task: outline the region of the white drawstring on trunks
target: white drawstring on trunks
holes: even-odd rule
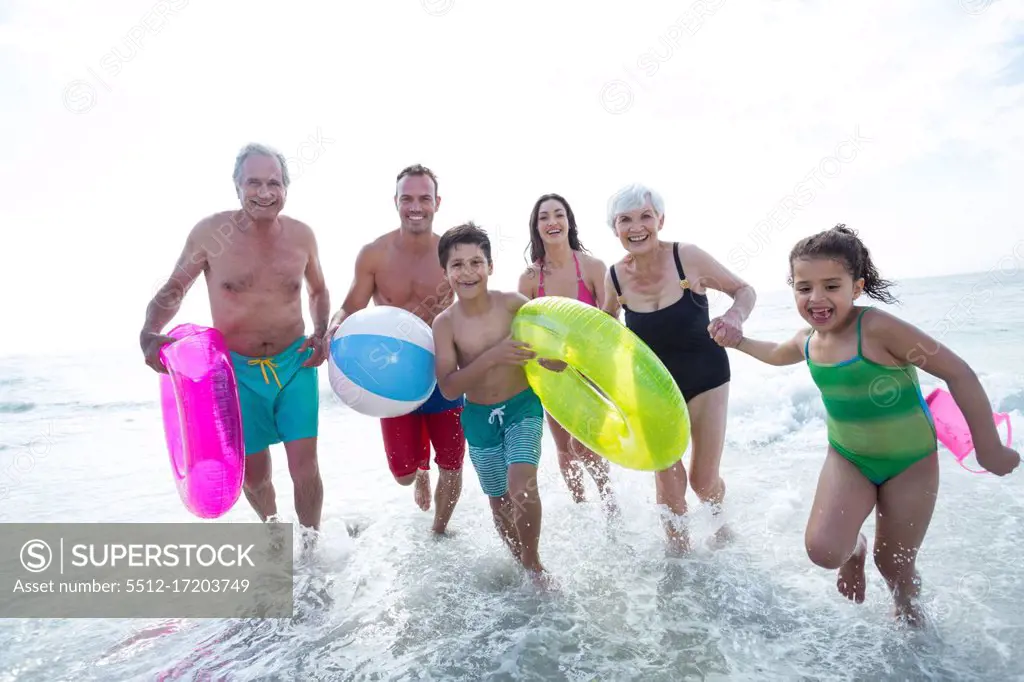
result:
[[[504,411],[505,405],[491,409],[490,415],[488,421],[489,424],[493,424],[496,416],[499,421],[499,426],[503,428],[503,423]]]

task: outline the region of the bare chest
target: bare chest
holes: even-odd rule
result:
[[[241,244],[234,248],[226,250],[218,257],[210,259],[209,275],[217,287],[225,291],[238,294],[251,293],[258,294],[277,293],[291,295],[298,293],[301,289],[308,258],[307,251],[294,245],[278,243],[273,245],[253,244]]]
[[[452,299],[451,290],[436,258],[425,257],[420,259],[402,258],[389,259],[376,274],[374,299],[377,304],[399,307],[410,311],[429,322],[450,304]]]
[[[506,311],[496,310],[489,313],[484,318],[467,320],[463,320],[456,316],[453,320],[455,343],[460,366],[465,367],[485,352],[499,343],[508,338],[511,321],[510,316]]]
[[[636,276],[628,272],[624,278],[620,275],[623,291],[623,297],[625,305],[632,309],[639,311],[653,311],[662,309],[676,303],[684,293],[684,289],[674,271],[671,276],[667,274],[656,278]]]
[[[538,293],[542,293],[547,296],[560,296],[573,298],[577,298],[579,291],[580,279],[578,279],[574,268],[560,268],[556,270],[545,270],[543,273],[543,278],[542,282],[538,282]],[[544,292],[539,292],[542,284]]]

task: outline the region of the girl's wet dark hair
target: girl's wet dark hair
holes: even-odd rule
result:
[[[553,199],[561,203],[565,210],[567,220],[569,227],[568,240],[570,248],[575,251],[588,252],[579,240],[575,216],[568,202],[558,194],[551,193],[541,196],[536,202],[530,215],[530,243],[526,249],[529,253],[529,264],[537,263],[545,257],[545,248],[538,229],[540,207],[546,200]]]
[[[802,239],[793,248],[790,254],[790,268],[789,285],[793,286],[793,262],[798,259],[829,259],[841,262],[854,279],[864,278],[864,291],[869,297],[884,303],[896,303],[897,299],[888,292],[894,283],[882,278],[871,259],[869,251],[854,231],[842,224],[838,224],[833,228]]]

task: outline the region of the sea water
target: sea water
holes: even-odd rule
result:
[[[942,449],[939,501],[918,560],[929,627],[914,633],[894,625],[885,584],[869,561],[866,603],[854,605],[836,593],[836,574],[809,563],[802,539],[826,444],[822,403],[804,365],[775,369],[730,350],[733,376],[722,472],[729,488],[724,516],[716,518],[689,493],[695,551],[688,558],[666,558],[652,475],[612,466],[612,479],[622,511],[620,522],[609,525],[588,478],[588,503],[574,504],[559,474],[553,444],[546,432],[539,477],[543,506],[542,559],[560,585],[556,592],[539,592],[523,577],[496,536],[488,507],[468,459],[449,538],[431,537],[432,514],[415,508],[412,489],[396,486],[387,469],[378,422],[350,411],[332,395],[323,369],[320,462],[325,492],[320,550],[308,560],[296,553],[293,620],[110,619],[0,620],[0,680],[1005,680],[1024,679],[1024,470],[1003,478],[966,472]],[[0,522],[195,522],[177,498],[162,432],[157,378],[136,351],[82,356],[0,357]],[[950,347],[973,366],[997,411],[1010,412],[1016,434],[1024,434],[1024,272],[1016,266],[986,273],[901,282],[899,306],[885,306]],[[789,292],[762,295],[745,331],[756,338],[784,340],[801,325]],[[279,511],[294,522],[292,487],[281,445],[272,450]],[[717,552],[703,546],[724,518],[737,537]],[[255,520],[244,498],[217,524]],[[943,383],[922,372],[924,393]],[[713,313],[724,311],[728,299],[712,295]],[[871,542],[875,519],[869,516],[865,530]]]

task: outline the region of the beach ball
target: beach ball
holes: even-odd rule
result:
[[[405,415],[415,410],[430,397],[436,386],[432,329],[419,317],[403,309],[390,306],[374,306],[357,312],[346,318],[332,337],[328,359],[328,372],[331,388],[346,406],[363,415],[381,418]]]

